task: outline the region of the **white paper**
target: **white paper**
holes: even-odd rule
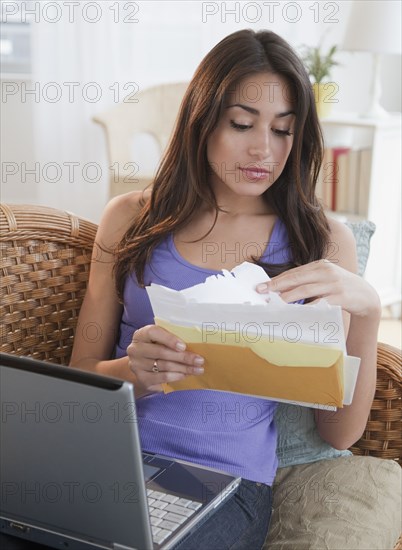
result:
[[[186,326],[215,327],[221,330],[233,330],[246,328],[249,334],[258,334],[272,339],[313,344],[320,344],[346,351],[342,312],[340,306],[330,306],[324,299],[315,305],[286,304],[277,293],[261,294],[255,290],[256,285],[270,279],[260,266],[245,262],[231,271],[223,271],[222,275],[213,275],[207,278],[205,282],[180,291],[173,290],[153,283],[147,289],[155,317],[167,320],[175,324]]]
[[[162,319],[181,326],[199,326],[206,336],[216,330],[229,331],[238,330],[267,338],[271,341],[280,340],[321,345],[342,350],[344,354],[344,404],[351,404],[361,359],[347,356],[341,306],[330,306],[324,299],[314,305],[286,304],[277,293],[261,294],[256,291],[256,285],[270,279],[262,268],[252,263],[244,262],[230,272],[225,270],[221,274],[208,277],[205,282],[180,291],[173,290],[154,283],[146,288],[155,317]],[[300,403],[305,406],[318,406],[312,404]],[[326,408],[335,410],[335,406]]]

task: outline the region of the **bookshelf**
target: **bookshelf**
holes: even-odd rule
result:
[[[376,224],[376,231],[371,241],[370,254],[365,276],[368,282],[374,286],[379,293],[383,307],[391,307],[394,316],[400,316],[401,298],[401,113],[393,113],[383,119],[369,119],[360,117],[353,113],[339,113],[320,120],[324,135],[325,153],[321,172],[317,187],[317,193],[323,200],[325,205],[343,220],[369,219]]]

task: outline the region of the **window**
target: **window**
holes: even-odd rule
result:
[[[3,77],[8,74],[13,75],[29,75],[31,71],[31,52],[30,33],[31,27],[30,23],[31,15],[35,7],[33,1],[18,1],[8,2],[1,2],[1,16],[2,34],[0,42],[0,53],[1,73]]]

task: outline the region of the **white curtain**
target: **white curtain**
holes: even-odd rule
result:
[[[222,4],[217,2],[151,1],[138,2],[94,1],[71,2],[65,0],[54,2],[34,2],[39,12],[38,21],[31,17],[33,74],[31,86],[39,96],[33,104],[34,142],[35,159],[40,165],[41,175],[37,196],[40,203],[69,210],[98,221],[107,199],[109,173],[103,129],[91,120],[94,115],[122,100],[131,90],[129,83],[134,82],[140,89],[158,83],[190,79],[202,58],[224,36],[243,28],[267,28],[280,34],[295,46],[305,43],[316,42],[323,32],[323,22],[314,23],[314,13],[303,3],[296,3],[302,14],[297,22],[289,23],[288,19],[295,16],[294,10],[282,11],[290,3],[280,2],[271,23],[266,6],[262,5],[260,15],[255,3],[231,2]],[[230,14],[234,6],[239,12]]]
[[[124,23],[123,17],[130,14],[121,10],[121,14],[110,7],[117,2],[84,2],[73,11],[66,8],[67,2],[51,2],[46,12],[42,11],[38,22],[32,21],[32,82],[29,87],[37,93],[33,109],[35,157],[40,166],[39,202],[64,208],[96,220],[107,199],[108,171],[105,140],[102,129],[91,120],[95,113],[112,106],[129,92],[123,90],[124,85],[134,80],[133,71],[135,23]],[[51,4],[58,4],[60,9],[52,8]]]

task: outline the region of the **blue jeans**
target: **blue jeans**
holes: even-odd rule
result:
[[[264,484],[243,479],[236,494],[232,497],[210,518],[195,531],[176,546],[174,550],[261,550],[268,532],[272,509],[272,487]]]

